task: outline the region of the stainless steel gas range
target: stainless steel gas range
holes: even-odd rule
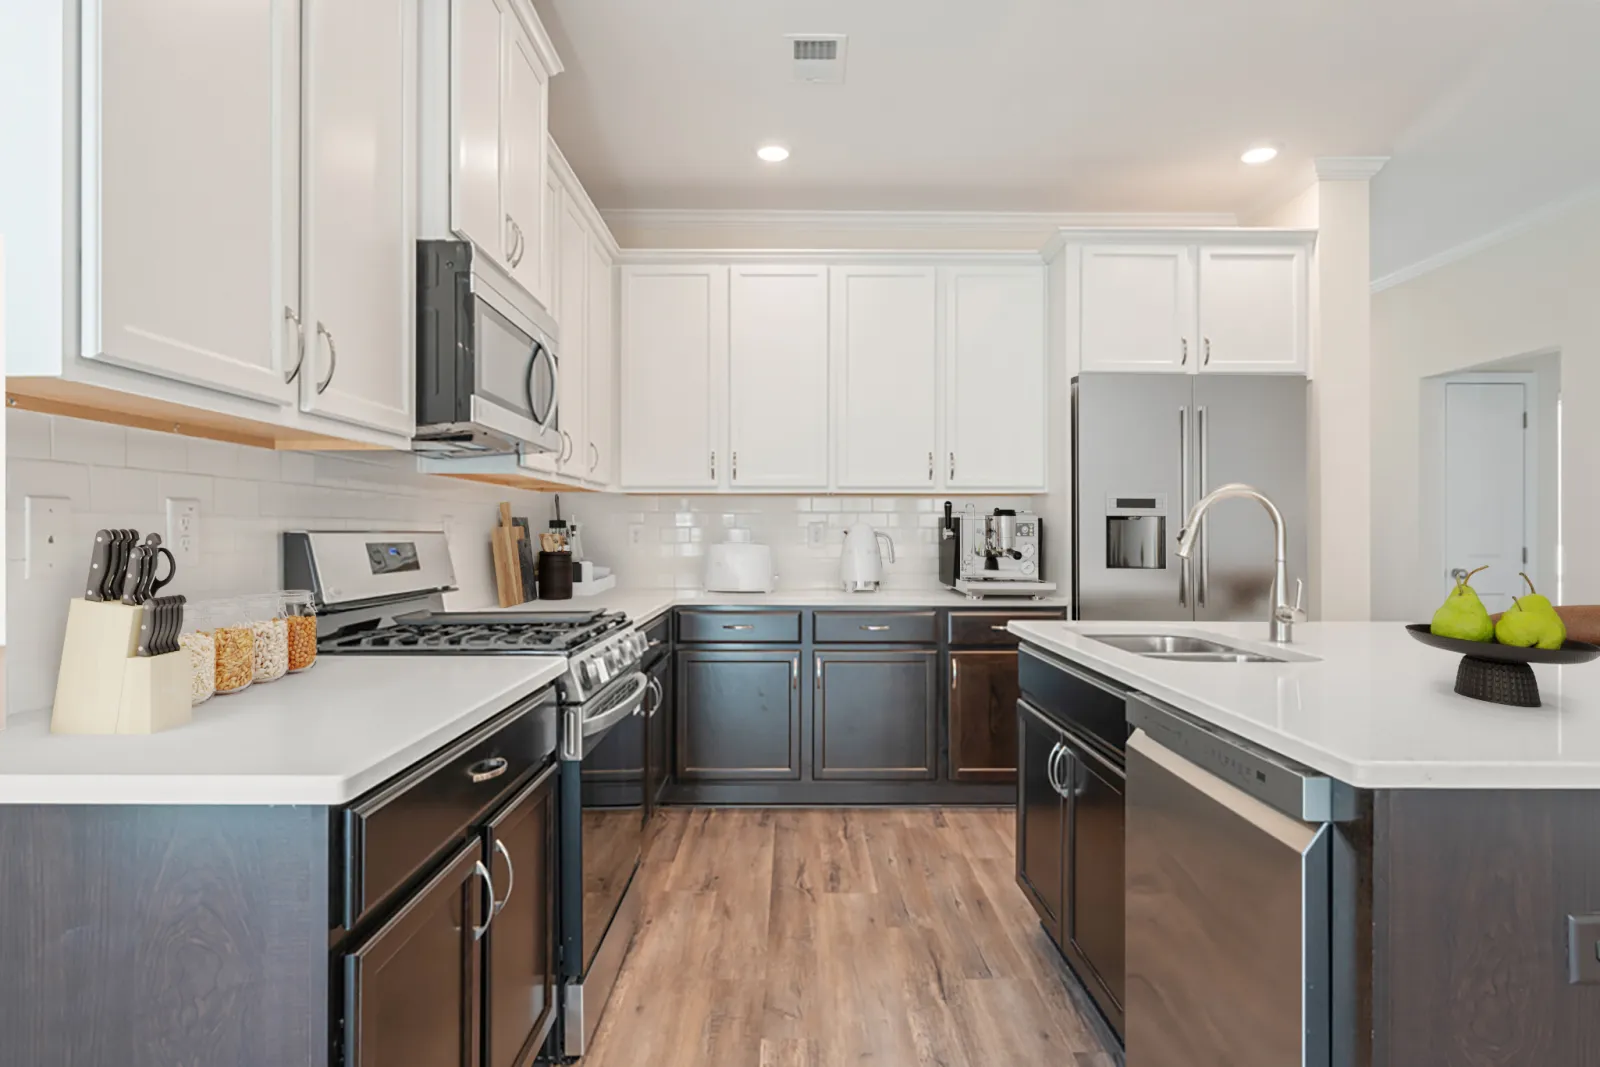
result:
[[[318,611],[319,655],[537,655],[566,657],[567,669],[557,682],[556,720],[550,727],[559,768],[559,830],[556,849],[559,1012],[547,1054],[564,1058],[581,1056],[593,1035],[637,925],[640,900],[635,885],[645,837],[645,702],[654,685],[640,667],[648,641],[621,612],[518,610],[461,613],[444,611],[442,594],[456,590],[454,571],[442,532],[286,532],[283,545],[285,588],[310,588]]]

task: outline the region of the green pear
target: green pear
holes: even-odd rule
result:
[[[1550,650],[1560,649],[1566,640],[1566,627],[1564,622],[1546,597],[1538,594],[1531,580],[1525,573],[1520,573],[1530,592],[1518,600],[1518,605],[1522,611],[1530,613],[1538,617],[1541,625],[1540,635],[1536,643],[1538,648]]]
[[[1521,600],[1514,600],[1512,607],[1502,614],[1494,627],[1494,637],[1500,644],[1518,647],[1531,647],[1537,645],[1548,627],[1541,613],[1522,609]]]
[[[1430,625],[1431,632],[1436,635],[1456,639],[1489,643],[1495,636],[1495,626],[1478,596],[1469,583],[1471,576],[1486,568],[1481,567],[1458,579],[1457,584],[1450,592],[1442,606],[1435,612]]]

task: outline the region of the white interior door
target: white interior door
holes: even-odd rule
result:
[[[1527,544],[1526,388],[1520,383],[1448,383],[1445,388],[1445,494],[1444,525],[1446,574],[1440,576],[1441,596],[1454,582],[1449,571],[1487,566],[1471,583],[1490,612],[1504,611],[1523,587],[1518,573],[1527,569]]]
[[[730,484],[735,487],[826,489],[828,482],[828,446],[829,334],[827,269],[823,267],[748,266],[732,268],[730,280],[730,349],[729,370]]]
[[[836,267],[831,270],[832,351],[836,369],[837,454],[836,481],[841,489],[913,490],[934,487],[935,454],[938,450],[937,373],[938,369],[936,275],[932,268],[909,267]]]

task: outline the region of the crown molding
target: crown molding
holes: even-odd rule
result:
[[[805,232],[820,230],[852,232],[926,230],[958,230],[1041,235],[1062,228],[1171,228],[1236,225],[1237,217],[1230,213],[1148,212],[1144,213],[878,211],[613,209],[600,212],[611,226],[645,227],[654,229],[767,227]]]
[[[1389,156],[1346,156],[1342,157],[1316,157],[1313,161],[1314,172],[1318,181],[1349,180],[1369,180],[1378,174],[1389,160]]]
[[[1376,293],[1395,287],[1499,245],[1555,220],[1569,211],[1600,198],[1600,184],[1546,205],[1479,236],[1371,280],[1371,292]]]

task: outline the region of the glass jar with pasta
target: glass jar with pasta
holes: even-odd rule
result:
[[[254,635],[247,602],[240,598],[213,601],[211,606],[216,659],[216,694],[227,694],[239,692],[251,686],[255,676]]]
[[[288,671],[293,674],[302,671],[314,665],[317,655],[317,624],[311,592],[304,590],[288,590],[282,593],[282,612],[287,628],[288,650]]]

